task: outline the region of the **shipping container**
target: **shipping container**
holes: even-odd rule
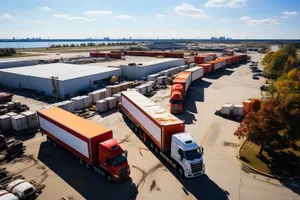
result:
[[[121,53],[107,53],[107,57],[112,58],[121,59],[122,57]]]
[[[206,64],[199,64],[198,66],[202,67],[203,69],[203,74],[205,75],[213,71],[213,64],[209,64],[205,63]]]
[[[51,108],[38,111],[38,117],[41,129],[48,135],[58,143],[88,163],[94,165],[97,160],[98,152],[98,143],[112,138],[112,131],[99,125],[58,108]]]
[[[184,132],[185,128],[184,127],[184,123],[180,120],[161,107],[156,104],[146,97],[136,92],[132,91],[125,91],[127,92],[122,92],[121,96],[121,100],[122,108],[125,109],[126,113],[130,113],[131,116],[139,126],[143,127],[147,134],[163,152],[170,150],[171,140],[171,136],[176,133]]]
[[[203,78],[203,68],[201,67],[195,67],[191,68],[184,71],[191,72],[192,80],[192,82],[201,78],[202,76]]]

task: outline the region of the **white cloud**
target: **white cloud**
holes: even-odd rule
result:
[[[72,16],[68,14],[56,14],[51,17],[56,18],[72,21],[77,22],[89,22],[94,21],[97,19],[91,18],[82,17]]]
[[[118,19],[124,20],[129,19],[130,19],[134,18],[128,15],[119,15],[115,17]]]
[[[228,7],[233,8],[242,7],[247,5],[247,1],[249,0],[207,0],[209,1],[205,3],[206,8],[207,7]]]
[[[13,17],[9,14],[5,14],[7,13],[3,14],[4,15],[0,16],[0,19],[12,19]]]
[[[244,16],[239,19],[246,21],[253,19],[252,18],[248,16]]]
[[[35,23],[39,24],[43,22],[39,20],[27,20],[27,22],[31,23]]]
[[[96,16],[111,15],[112,13],[112,11],[106,10],[95,10],[91,11],[87,11],[86,10],[85,15],[92,16]]]
[[[196,8],[192,5],[191,4],[183,3],[182,5],[175,7],[175,12],[181,15],[183,15],[194,18],[207,18],[212,16],[207,15],[204,10],[200,9],[201,8]]]
[[[244,16],[245,17],[241,17],[240,19],[247,22],[248,24],[253,26],[266,25],[275,25],[280,24],[277,21],[271,18],[263,19],[253,19],[252,17]]]
[[[52,11],[54,10],[47,6],[43,6],[38,8],[45,11]]]
[[[222,18],[224,19],[221,19],[219,20],[224,22],[225,21],[230,21],[230,19],[226,18]]]
[[[156,15],[156,18],[165,18],[165,15]]]
[[[284,14],[282,15],[285,15],[280,18],[286,19],[290,17],[297,16],[298,14],[298,12],[294,11],[293,12],[286,11],[282,13]]]

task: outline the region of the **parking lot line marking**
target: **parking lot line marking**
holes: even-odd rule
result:
[[[200,143],[200,146],[202,146],[202,144],[203,144],[211,129],[213,124],[211,124],[207,131],[202,139]]]

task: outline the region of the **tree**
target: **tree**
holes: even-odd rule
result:
[[[278,122],[278,118],[275,112],[275,107],[280,103],[280,99],[272,99],[264,104],[260,110],[257,113],[253,112],[247,114],[237,130],[234,134],[239,137],[239,139],[246,137],[248,140],[258,145],[260,145],[260,149],[259,154],[261,154],[266,146],[278,148],[283,147],[277,144],[282,144],[282,140],[280,135],[279,135],[277,130],[280,130],[281,126]]]
[[[289,95],[298,94],[300,94],[300,70],[294,69],[287,74],[288,75],[283,75],[280,79],[276,81],[275,86],[279,94],[280,95],[285,97]]]
[[[282,76],[283,74],[288,72],[296,66],[297,62],[297,56],[295,47],[290,45],[285,45],[283,48],[274,53],[272,52],[266,55],[263,60],[266,65],[265,67],[265,71],[266,75],[272,78],[276,79]]]

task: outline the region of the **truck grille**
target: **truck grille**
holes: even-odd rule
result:
[[[191,163],[191,169],[192,173],[197,173],[202,171],[203,169],[203,161],[199,161],[201,162]]]
[[[128,170],[128,166],[127,166],[123,167],[123,168],[119,170],[119,177],[121,178],[125,176],[127,174]]]

